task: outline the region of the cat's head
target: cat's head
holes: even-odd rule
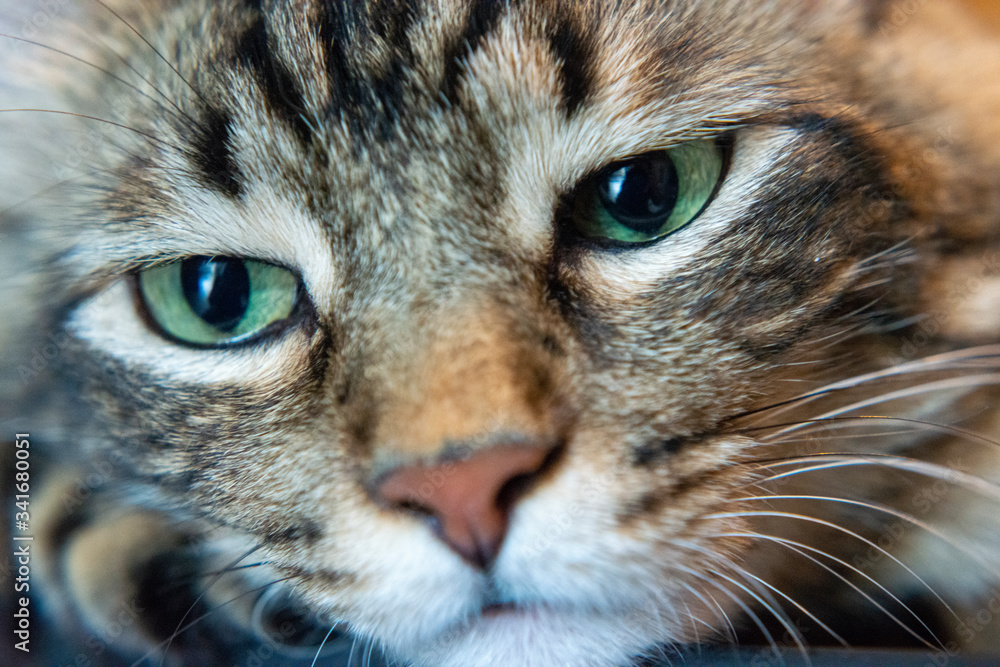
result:
[[[707,637],[725,626],[723,610],[761,598],[740,565],[751,544],[743,518],[755,482],[774,473],[759,460],[802,453],[750,428],[745,415],[903,356],[889,333],[933,291],[912,270],[932,219],[944,235],[994,195],[974,174],[981,165],[957,120],[942,114],[937,160],[908,171],[910,157],[934,149],[939,137],[901,112],[914,102],[899,78],[872,80],[915,26],[894,27],[886,15],[798,2],[233,3],[174,3],[128,16],[144,39],[98,8],[86,11],[104,39],[69,38],[97,68],[32,51],[58,72],[65,110],[114,122],[62,117],[46,121],[65,137],[94,137],[63,219],[73,243],[60,258],[65,370],[80,379],[96,411],[100,448],[173,506],[262,546],[269,568],[317,608],[427,664],[469,664],[470,656],[618,662],[651,645]],[[950,219],[939,200],[945,189],[956,197]],[[927,109],[942,107],[924,87]]]

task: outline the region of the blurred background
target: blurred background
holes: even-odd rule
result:
[[[983,16],[993,28],[1000,29],[1000,0],[959,0]]]

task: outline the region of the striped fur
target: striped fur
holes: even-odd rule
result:
[[[4,292],[2,393],[15,410],[1,422],[36,433],[52,460],[37,502],[39,588],[55,625],[69,636],[108,638],[119,610],[140,610],[108,648],[129,658],[162,653],[189,664],[237,655],[257,622],[252,589],[269,586],[314,613],[416,665],[620,665],[681,651],[685,643],[790,638],[791,644],[983,645],[988,631],[965,636],[934,596],[974,612],[997,580],[995,491],[972,480],[998,478],[1000,458],[969,433],[1000,434],[993,369],[1000,335],[997,231],[1000,220],[999,42],[951,3],[798,2],[794,1],[352,0],[67,0],[0,9],[7,36],[0,60],[0,230],[11,255]],[[300,275],[305,294],[286,327],[250,344],[220,349],[185,347],[158,334],[136,302],[135,273],[160,261],[198,255],[226,255],[268,261]],[[500,557],[484,572],[456,557],[420,517],[378,504],[371,489],[391,469],[465,457],[500,441],[550,443],[559,456],[515,507]],[[729,153],[724,182],[697,221],[652,245],[624,250],[576,234],[568,214],[586,179],[613,162],[701,138],[716,139]],[[949,501],[918,512],[907,501],[944,483]],[[891,505],[910,518],[903,535],[882,545]],[[191,609],[216,609],[204,624],[167,642]],[[806,456],[832,452],[844,459],[820,474]],[[214,580],[196,575],[251,560],[256,566]],[[941,545],[936,529],[974,529]]]

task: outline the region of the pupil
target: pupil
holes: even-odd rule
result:
[[[221,257],[194,257],[183,261],[181,267],[181,282],[184,295],[192,310],[208,324],[224,332],[230,331],[238,325],[246,313],[250,295],[250,279],[243,260]]]
[[[598,192],[604,207],[618,222],[638,232],[656,234],[672,213],[677,203],[679,195],[679,181],[677,172],[672,160],[666,154],[660,154],[642,157],[624,164],[606,175],[600,182]]]

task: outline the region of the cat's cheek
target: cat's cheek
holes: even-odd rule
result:
[[[340,501],[341,517],[312,551],[291,560],[300,564],[292,569],[315,573],[321,568],[337,572],[350,572],[349,578],[333,582],[309,575],[297,581],[297,588],[307,601],[333,618],[347,618],[358,633],[377,637],[400,647],[427,644],[450,631],[475,612],[482,585],[481,577],[458,559],[420,523],[401,516],[385,516],[373,507],[366,507],[347,501]],[[342,509],[356,504],[350,513]]]

